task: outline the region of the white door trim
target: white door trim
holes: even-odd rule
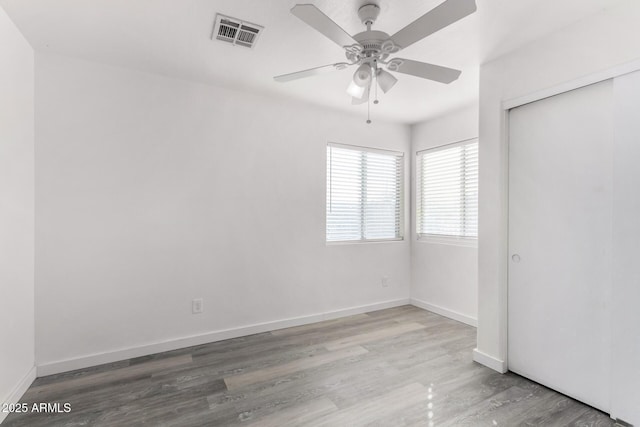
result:
[[[636,60],[613,67],[609,69],[594,73],[563,83],[522,96],[502,101],[502,109],[506,111],[530,103],[577,89],[607,80],[611,79],[640,70],[640,60]]]
[[[508,151],[509,147],[509,110],[536,101],[607,80],[635,72],[640,70],[640,59],[614,66],[608,69],[577,78],[548,88],[536,91],[514,98],[502,100],[501,116],[502,122],[501,139],[501,162],[500,166],[502,183],[501,194],[501,204],[502,222],[499,230],[501,243],[500,247],[499,270],[499,284],[500,292],[498,296],[499,300],[500,320],[498,325],[505,325],[499,329],[501,355],[503,356],[504,371],[508,370],[508,231],[509,217],[508,213],[509,171]]]

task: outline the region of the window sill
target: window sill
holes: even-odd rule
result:
[[[366,244],[373,243],[371,244],[388,243],[394,243],[403,242],[405,238],[398,238],[394,239],[381,239],[373,240],[375,239],[365,240],[359,240],[337,241],[326,241],[326,246],[330,246],[353,245]]]
[[[478,238],[467,238],[448,236],[426,235],[417,235],[417,242],[421,243],[434,244],[448,245],[455,246],[477,248],[478,246]]]

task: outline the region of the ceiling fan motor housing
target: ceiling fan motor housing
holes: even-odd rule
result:
[[[346,56],[349,61],[353,63],[384,61],[389,55],[398,51],[399,49],[393,42],[387,33],[380,31],[365,31],[352,36],[358,43],[358,45],[350,46],[346,47]]]
[[[376,20],[380,13],[380,9],[377,5],[373,4],[367,4],[363,6],[358,10],[358,15],[364,25],[372,25]]]
[[[395,45],[388,34],[384,32],[371,30],[371,25],[374,24],[380,13],[380,8],[375,4],[366,4],[358,9],[358,15],[363,24],[367,26],[367,30],[353,36],[353,38],[358,44],[345,47],[347,59],[352,63],[359,63],[357,64],[368,63],[375,67],[376,61],[383,61],[392,53],[396,53],[399,49]]]

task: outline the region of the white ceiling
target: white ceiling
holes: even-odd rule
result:
[[[352,106],[345,90],[353,71],[345,70],[287,83],[273,82],[273,76],[345,60],[343,50],[289,13],[289,9],[297,3],[313,3],[351,34],[365,30],[355,14],[360,5],[373,2],[381,6],[381,14],[374,28],[392,34],[443,1],[440,0],[98,0],[0,0],[1,4],[36,50],[46,51],[188,79],[260,92],[270,95],[291,97],[350,112],[366,113],[366,106]],[[477,0],[478,12],[402,51],[399,56],[464,70],[461,78],[449,86],[400,74],[398,83],[389,94],[382,96],[380,104],[372,107],[373,117],[406,123],[421,121],[474,102],[478,96],[479,64],[606,8],[614,6],[623,0]],[[210,40],[214,18],[217,12],[262,25],[266,27],[254,50]]]

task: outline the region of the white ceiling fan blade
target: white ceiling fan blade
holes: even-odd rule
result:
[[[441,66],[406,59],[396,58],[389,62],[388,66],[389,70],[422,78],[436,81],[442,83],[448,84],[458,79],[462,71]]]
[[[467,16],[475,12],[477,8],[475,0],[446,0],[446,1],[394,34],[391,38],[395,44],[401,48],[405,48],[414,43]]]
[[[347,67],[350,64],[344,63],[337,63],[324,66],[309,69],[292,73],[281,75],[274,77],[274,80],[278,82],[286,82],[299,79],[317,75],[325,73],[330,71],[337,70],[341,70]]]
[[[357,44],[357,42],[336,23],[312,4],[300,4],[295,6],[291,9],[291,13],[342,47]]]

